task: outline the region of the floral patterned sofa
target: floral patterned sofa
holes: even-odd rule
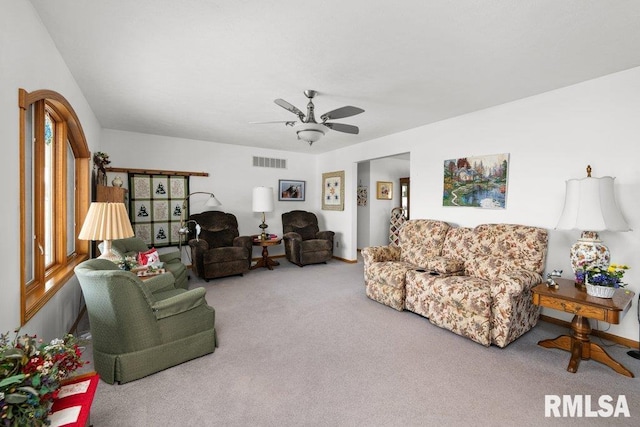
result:
[[[363,249],[365,289],[368,297],[398,310],[406,309],[428,318],[431,323],[466,337],[486,346],[493,345],[504,347],[536,325],[540,311],[531,301],[531,288],[541,282],[547,250],[548,235],[546,229],[516,224],[483,224],[474,228],[454,227],[443,221],[420,219],[407,221],[400,231],[398,246],[377,246]]]

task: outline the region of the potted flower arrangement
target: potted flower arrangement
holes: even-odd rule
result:
[[[15,338],[11,341],[8,334],[0,334],[0,426],[40,426],[49,424],[48,418],[51,407],[60,387],[60,382],[85,364],[81,359],[81,352],[76,340],[72,335],[68,335],[61,339],[55,339],[48,343],[44,343],[35,336],[23,335],[19,336],[15,330]]]
[[[630,268],[626,265],[616,264],[611,264],[608,266],[583,266],[583,267],[576,271],[576,283],[585,285],[587,293],[592,296],[604,298],[612,298],[616,288],[623,288],[625,285],[622,281],[624,274]]]

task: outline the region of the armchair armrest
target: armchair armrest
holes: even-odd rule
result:
[[[335,232],[331,231],[318,231],[320,232],[316,233],[316,238],[319,239],[328,240],[333,241],[335,234]]]
[[[160,319],[176,315],[190,310],[201,305],[206,304],[205,295],[206,292],[204,288],[196,288],[154,303],[152,305],[153,311],[157,319]]]
[[[234,239],[233,244],[234,246],[245,247],[251,248],[253,243],[252,242],[252,237],[248,236],[239,236],[235,238]]]
[[[288,232],[283,235],[283,239],[286,240],[293,240],[302,241],[302,238],[300,234],[296,232]]]
[[[497,279],[490,282],[491,293],[492,297],[498,294],[517,295],[527,290],[540,283],[544,282],[544,278],[538,273],[522,269],[516,269],[500,274]]]
[[[165,273],[156,276],[150,277],[142,282],[143,284],[152,294],[157,292],[162,291],[170,290],[175,288],[175,279],[171,273]]]
[[[207,241],[203,239],[190,239],[188,243],[191,248],[196,250],[197,251],[205,251],[209,249],[209,245]]]
[[[179,261],[177,262],[182,262],[181,257],[179,251],[174,251],[160,254],[159,257],[160,261],[165,263],[169,263]]]

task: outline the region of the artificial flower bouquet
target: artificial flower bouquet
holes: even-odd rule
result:
[[[44,343],[35,336],[19,335],[15,330],[15,338],[11,341],[8,334],[0,334],[0,426],[36,426],[49,425],[48,416],[53,402],[57,395],[60,388],[60,382],[72,373],[87,363],[81,360],[81,352],[76,339],[73,335],[67,335],[62,339],[55,339],[48,343]]]
[[[601,286],[617,288],[624,287],[625,285],[622,281],[624,274],[630,268],[626,265],[616,264],[610,264],[608,267],[604,266],[584,266],[576,271],[576,283],[581,284],[586,284],[586,283],[597,286]]]

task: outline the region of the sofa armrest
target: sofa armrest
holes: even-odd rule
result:
[[[167,273],[162,274],[148,278],[143,281],[144,286],[149,290],[152,294],[160,291],[164,291],[172,289],[175,289],[175,279],[172,274],[167,272]]]
[[[203,288],[196,288],[185,292],[154,303],[152,304],[152,308],[157,319],[160,319],[176,315],[190,310],[201,305],[206,305],[205,295],[207,291]]]
[[[401,252],[400,247],[388,245],[390,246],[373,246],[364,248],[361,252],[364,262],[365,267],[370,264],[374,262],[399,261]]]
[[[500,294],[517,295],[527,290],[529,290],[536,285],[544,282],[543,276],[535,272],[522,269],[516,269],[500,274],[496,279],[490,281],[491,295],[494,296]]]

